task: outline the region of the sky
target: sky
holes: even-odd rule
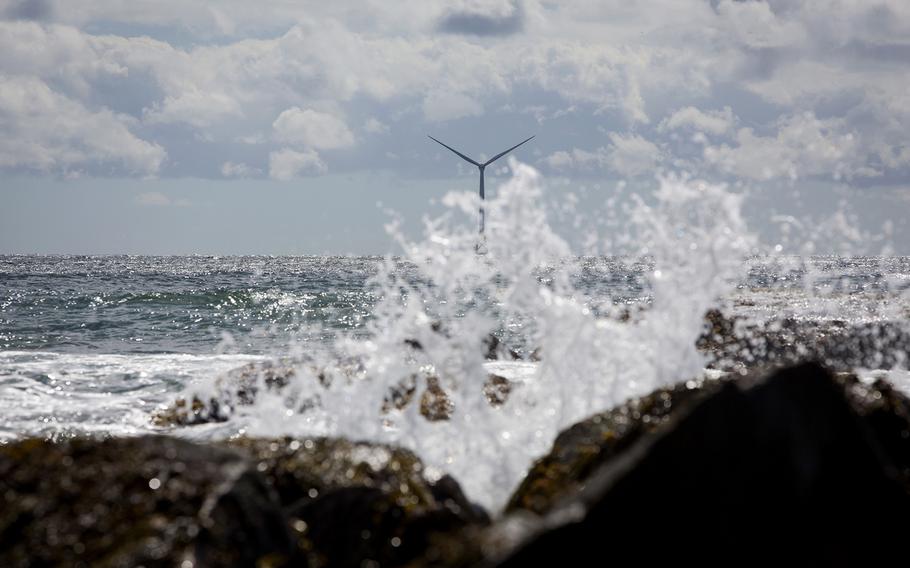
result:
[[[541,171],[555,211],[571,192],[600,203],[622,192],[654,193],[660,175],[685,174],[748,192],[746,219],[769,245],[779,238],[777,219],[791,217],[808,225],[828,223],[836,212],[849,221],[845,239],[862,237],[891,253],[910,255],[910,2],[903,0],[574,0],[249,1],[245,0],[0,0],[0,253],[151,254],[384,254],[394,248],[384,228],[393,209],[416,236],[423,216],[439,213],[439,199],[450,190],[476,190],[476,171],[425,137],[428,133],[474,157],[488,157],[534,134],[513,156]],[[488,173],[488,192],[509,174],[505,166]]]

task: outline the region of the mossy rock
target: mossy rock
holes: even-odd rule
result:
[[[0,446],[0,565],[5,567],[28,566],[81,566],[90,567],[179,566],[186,560],[197,566],[278,566],[290,561],[295,553],[284,516],[272,492],[252,463],[235,451],[161,437],[113,439],[75,439],[58,442],[31,439]]]

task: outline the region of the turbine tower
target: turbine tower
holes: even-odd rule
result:
[[[496,155],[484,163],[481,164],[442,142],[428,135],[429,138],[451,151],[463,159],[479,168],[479,194],[482,201],[485,199],[484,178],[484,172],[486,167],[503,156],[534,138],[536,136],[532,136],[510,148]],[[482,236],[484,232],[485,218],[485,212],[482,203],[479,210],[480,217],[479,232]]]

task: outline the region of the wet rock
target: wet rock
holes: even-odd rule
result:
[[[434,543],[443,539],[440,535],[470,527],[483,527],[490,521],[482,509],[468,501],[455,480],[445,475],[435,483],[428,481],[421,461],[409,451],[376,444],[351,442],[343,439],[314,438],[302,440],[236,440],[228,443],[250,455],[285,505],[289,525],[294,532],[298,548],[307,558],[309,566],[397,566],[412,561],[422,563],[421,559],[434,554]]]
[[[56,443],[28,439],[0,447],[0,566],[181,566],[186,561],[195,566],[396,566],[436,555],[434,547],[447,533],[486,526],[490,521],[483,509],[469,502],[454,479],[446,476],[431,482],[421,461],[411,452],[388,446],[326,438],[265,440],[240,439],[203,445],[162,437],[122,439],[77,439]]]
[[[905,322],[891,321],[857,324],[851,324],[838,320],[817,321],[786,318],[764,322],[753,322],[741,317],[725,315],[719,310],[711,310],[705,316],[706,324],[705,331],[696,343],[697,347],[711,356],[710,366],[723,370],[748,369],[771,365],[791,365],[806,361],[822,361],[831,368],[846,371],[856,368],[890,369],[910,363],[910,326]]]
[[[543,515],[562,499],[577,492],[598,467],[621,454],[645,435],[653,432],[668,421],[671,415],[692,401],[705,397],[719,387],[718,382],[690,381],[656,391],[646,396],[632,399],[613,409],[593,416],[572,426],[558,435],[549,454],[536,462],[511,497],[505,509],[507,513],[523,510]]]
[[[215,387],[217,394],[203,401],[196,396],[189,400],[181,397],[168,407],[157,411],[152,418],[153,423],[159,426],[183,426],[226,421],[233,412],[236,406],[247,406],[253,404],[261,387],[277,392],[287,386],[297,373],[295,362],[278,360],[251,363],[229,372],[218,379]],[[318,373],[319,381],[327,381],[326,373]]]
[[[285,519],[271,490],[250,462],[236,452],[163,437],[146,437],[108,440],[76,439],[56,443],[31,439],[0,447],[0,564],[5,567],[26,566],[179,566],[186,560],[197,566],[278,566],[292,560],[295,553]]]
[[[522,359],[521,355],[513,349],[507,346],[493,333],[489,333],[481,340],[481,347],[485,360],[518,360]],[[430,331],[438,335],[442,338],[449,339],[450,333],[441,322],[435,321],[430,324]],[[404,339],[404,344],[416,351],[420,351],[424,350],[424,345],[420,340],[413,338]]]
[[[506,402],[514,387],[513,382],[504,377],[494,374],[490,374],[483,387],[483,391],[486,398],[490,405],[494,407],[502,405]]]
[[[836,377],[818,365],[806,364],[776,372],[764,379],[749,377],[722,382],[709,395],[694,399],[671,414],[666,423],[588,473],[576,494],[567,496],[532,528],[523,545],[493,565],[504,567],[532,565],[578,565],[602,556],[607,546],[611,561],[643,560],[652,563],[746,564],[871,565],[902,562],[903,552],[896,546],[910,528],[907,512],[910,500],[905,474],[908,460],[908,400],[883,384],[867,385],[849,376]]]
[[[238,406],[253,405],[260,388],[281,392],[297,374],[296,366],[287,362],[263,362],[250,364],[233,371],[218,379],[216,386],[217,395],[204,400],[194,396],[190,399],[179,398],[170,405],[156,411],[152,416],[152,423],[160,427],[189,426],[228,420]],[[412,402],[420,386],[419,402],[421,415],[430,421],[448,420],[454,410],[454,405],[437,375],[428,371],[422,371],[411,375],[390,389],[382,404],[381,413],[388,413],[395,409],[400,410]],[[498,406],[505,403],[515,384],[501,376],[490,374],[482,389],[491,406]],[[313,374],[322,386],[329,386],[333,380],[348,380],[358,372],[351,368],[341,368],[331,372],[327,370],[313,370]],[[318,404],[318,399],[294,401],[298,412],[305,412],[312,404]]]
[[[442,387],[438,377],[432,376],[427,378],[426,383],[426,387],[420,398],[420,414],[430,421],[449,420],[454,409],[454,405],[449,396]]]
[[[484,352],[485,359],[490,360],[498,360],[502,359],[511,360],[519,360],[523,357],[514,349],[508,348],[495,334],[491,333],[482,340],[482,348]]]

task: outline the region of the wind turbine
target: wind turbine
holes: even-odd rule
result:
[[[479,194],[482,201],[485,199],[484,180],[484,172],[486,167],[503,156],[534,138],[536,136],[532,136],[510,148],[496,155],[492,158],[481,164],[442,142],[428,135],[429,138],[448,149],[466,161],[478,167],[480,175],[479,178]],[[485,213],[482,203],[479,210],[480,218],[479,232],[481,235],[484,233]]]

